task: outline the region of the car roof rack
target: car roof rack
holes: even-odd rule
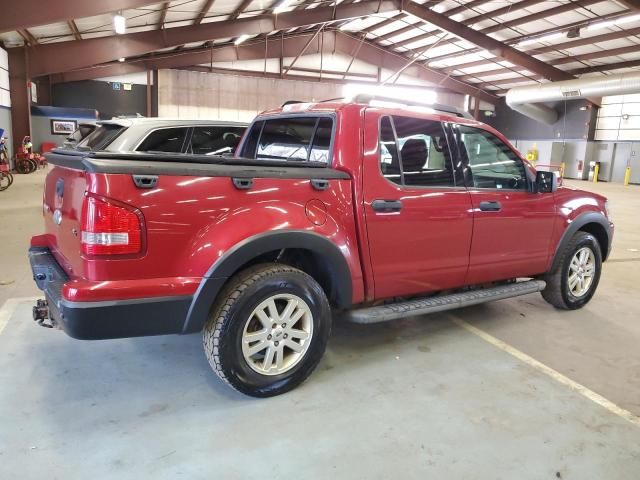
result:
[[[368,104],[375,100],[393,103],[398,103],[409,106],[416,106],[429,108],[441,112],[452,114],[459,117],[473,120],[474,118],[470,113],[455,107],[438,103],[434,103],[422,102],[414,100],[406,100],[392,97],[368,94],[358,94],[353,99],[354,102]]]
[[[438,103],[431,103],[412,100],[408,101],[392,97],[367,94],[358,94],[351,100],[356,103],[369,104],[375,100],[393,103],[397,103],[409,106],[416,106],[429,108],[435,111],[451,114],[463,118],[474,120],[474,118],[470,113],[452,106]],[[319,101],[318,103],[326,103],[331,102],[344,101],[346,97],[339,97]],[[307,102],[296,100],[290,100],[283,103],[281,107],[294,104],[309,103]]]

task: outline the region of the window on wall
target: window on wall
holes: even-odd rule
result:
[[[527,189],[527,179],[523,162],[508,146],[492,133],[481,129],[465,126],[457,126],[461,146],[460,150],[468,165],[469,178],[475,188],[507,189]]]
[[[136,150],[144,152],[167,152],[178,153],[182,152],[188,129],[188,127],[178,127],[176,128],[166,128],[155,130],[149,134]]]
[[[394,116],[382,118],[380,128],[380,162],[382,174],[391,181],[400,185],[413,186],[441,187],[456,186],[456,174],[453,168],[448,146],[441,122],[410,117]]]
[[[302,117],[277,118],[255,122],[251,128],[241,152],[242,157],[254,159],[263,159],[282,160],[294,162],[306,161],[324,163],[330,163],[330,150],[333,128],[333,120],[328,117],[321,117],[306,116]]]

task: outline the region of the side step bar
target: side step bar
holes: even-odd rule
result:
[[[453,294],[416,299],[407,301],[353,310],[345,314],[345,319],[351,322],[363,324],[369,324],[382,322],[419,315],[434,313],[513,297],[539,292],[545,288],[546,282],[539,280],[528,280],[494,287]]]

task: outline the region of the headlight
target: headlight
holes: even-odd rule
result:
[[[612,217],[610,209],[608,199],[605,203],[604,207],[606,216],[611,223],[612,221]]]

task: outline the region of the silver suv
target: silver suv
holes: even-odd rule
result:
[[[161,118],[125,118],[98,122],[98,127],[90,134],[78,143],[75,148],[79,150],[122,152],[153,152],[182,153],[198,155],[221,155],[233,153],[248,125],[243,123],[219,121],[191,120],[184,120]]]

